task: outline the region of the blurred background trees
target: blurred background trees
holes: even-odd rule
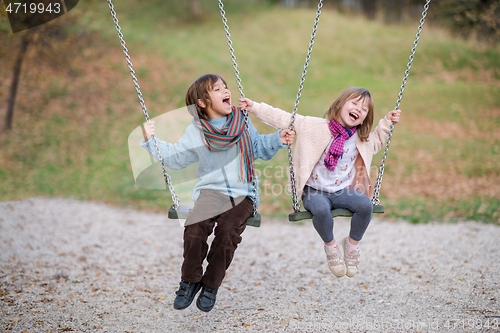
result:
[[[137,208],[169,207],[170,193],[136,188],[131,174],[127,140],[130,131],[144,121],[106,1],[86,0],[81,2],[70,13],[30,31],[12,33],[4,11],[0,10],[0,185],[0,200],[14,200],[36,196],[71,196],[79,199],[124,204]],[[415,222],[442,219],[465,218],[500,223],[500,190],[491,184],[500,184],[500,85],[499,0],[431,0],[423,38],[411,76],[411,88],[404,93],[405,120],[397,128],[398,139],[393,141],[382,196],[389,216],[405,218]],[[367,86],[377,97],[377,112],[388,111],[401,84],[401,79],[425,0],[324,0],[324,9],[307,83],[299,113],[318,116],[325,105],[330,105],[332,92],[344,90],[347,85]],[[153,116],[182,106],[185,90],[195,77],[209,70],[231,78],[233,74],[217,2],[213,0],[119,0],[113,0],[148,108]],[[223,0],[248,96],[258,96],[274,105],[286,108],[295,100],[296,84],[303,65],[303,58],[318,0]],[[286,175],[261,181],[261,212],[272,215],[288,211],[290,203],[287,195],[274,195],[274,188],[286,188]],[[258,170],[282,170],[289,163],[284,152],[267,163],[257,165]],[[189,199],[192,188],[185,187],[185,194]],[[266,132],[267,126],[260,124],[258,130]]]
[[[452,32],[465,38],[472,37],[493,44],[500,42],[500,0],[432,0],[430,6],[429,16],[434,23],[440,25],[447,27]],[[419,17],[425,3],[425,0],[324,0],[324,6],[334,6],[340,10],[361,14],[371,19],[381,19],[387,23],[397,23],[408,20],[415,19]],[[266,0],[272,4],[279,4],[286,7],[311,6],[317,4],[317,0]]]

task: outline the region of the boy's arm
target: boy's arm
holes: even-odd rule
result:
[[[287,147],[287,145],[282,143],[280,136],[281,129],[271,134],[259,134],[249,119],[250,138],[251,140],[254,155],[254,159],[258,159],[269,160],[276,155],[279,149]]]
[[[177,170],[182,169],[198,161],[198,156],[195,152],[195,146],[191,137],[187,134],[187,130],[186,133],[179,139],[178,143],[172,144],[157,139],[158,146],[165,165],[172,170]],[[147,150],[155,159],[159,161],[158,155],[152,137],[146,143],[143,139],[141,142],[141,146]]]

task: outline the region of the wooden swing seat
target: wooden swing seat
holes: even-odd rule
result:
[[[189,211],[193,208],[193,206],[187,205],[179,205],[179,206],[178,210],[176,210],[171,206],[168,213],[168,218],[173,219],[186,219]],[[261,217],[258,213],[254,216],[250,216],[246,221],[247,225],[249,226],[256,227],[260,227],[261,221]]]
[[[312,219],[312,214],[311,212],[306,210],[307,211],[300,211],[296,213],[293,213],[289,214],[289,221],[292,222],[297,222],[302,220],[311,219]],[[338,217],[350,217],[353,215],[352,212],[346,209],[334,209],[330,211],[333,218]],[[381,205],[373,205],[373,213],[380,214],[380,213],[384,213],[384,207]]]

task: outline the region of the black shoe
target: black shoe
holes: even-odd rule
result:
[[[202,289],[196,303],[197,307],[201,310],[205,312],[209,312],[214,306],[215,305],[218,288],[210,288],[203,285]]]
[[[173,304],[175,309],[180,310],[187,308],[192,302],[196,294],[200,289],[202,285],[201,281],[197,283],[190,283],[182,281],[181,280],[179,289],[176,292],[176,297]]]

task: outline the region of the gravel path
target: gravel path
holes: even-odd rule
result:
[[[194,304],[184,311],[173,310],[172,304],[179,282],[182,253],[182,229],[177,221],[169,220],[165,214],[142,212],[95,203],[63,199],[32,198],[27,200],[0,203],[0,332],[9,332],[345,332],[500,332],[500,227],[472,222],[453,224],[413,224],[373,219],[362,243],[360,274],[353,278],[335,278],[328,270],[321,242],[309,221],[302,224],[265,220],[260,228],[248,227],[232,264],[220,289],[215,308],[208,314],[198,310]],[[348,220],[337,220],[335,228],[336,237],[341,240],[348,232]]]

